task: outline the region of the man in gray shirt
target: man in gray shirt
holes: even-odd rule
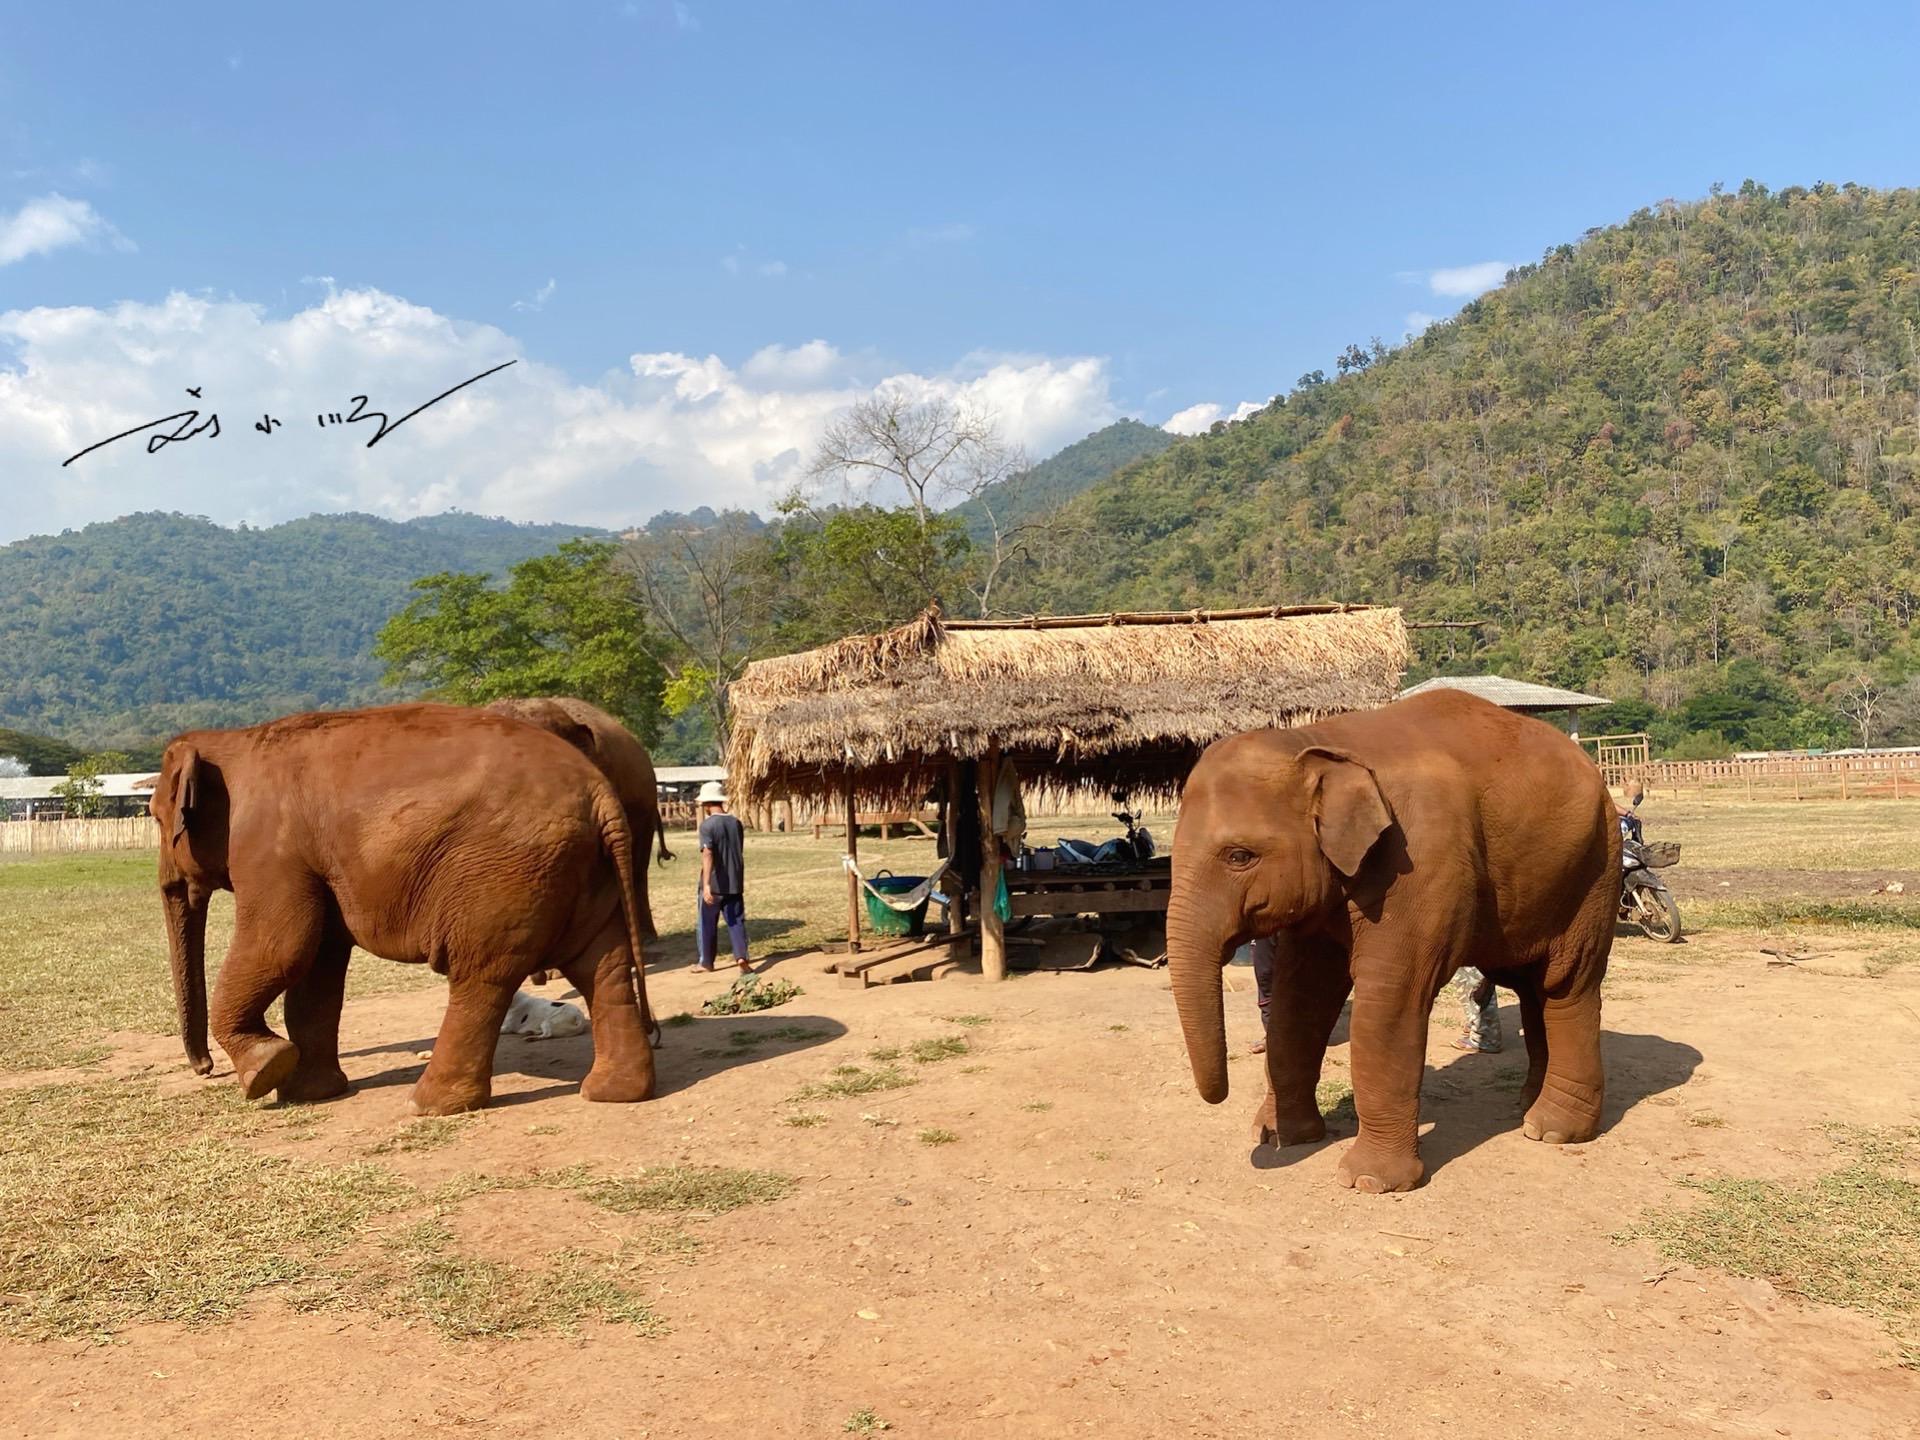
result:
[[[698,798],[703,817],[698,832],[701,857],[696,930],[699,969],[711,973],[715,967],[719,921],[725,919],[734,960],[741,973],[755,973],[748,959],[748,943],[744,913],[744,833],[740,820],[726,811],[726,798],[720,782],[704,783]]]

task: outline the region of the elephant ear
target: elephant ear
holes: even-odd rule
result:
[[[1378,839],[1394,821],[1372,770],[1350,753],[1329,747],[1314,746],[1300,752],[1299,760],[1311,776],[1312,796],[1311,810],[1321,851],[1343,876],[1355,876]]]
[[[199,776],[199,755],[190,745],[179,751],[179,763],[173,768],[170,778],[169,798],[173,818],[169,844],[177,841],[187,832],[189,815],[198,800]]]

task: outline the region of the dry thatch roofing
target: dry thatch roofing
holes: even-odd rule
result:
[[[1234,611],[1037,618],[1013,621],[952,621],[932,609],[902,627],[752,664],[730,690],[732,729],[727,766],[737,799],[749,803],[790,795],[830,800],[850,781],[865,801],[917,798],[944,776],[949,758],[978,759],[996,744],[1015,761],[1029,786],[1056,790],[1122,784],[1136,791],[1171,793],[1211,741],[1245,730],[1297,724],[1391,701],[1409,656],[1406,627],[1398,609],[1299,605]]]

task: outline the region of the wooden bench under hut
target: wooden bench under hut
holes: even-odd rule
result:
[[[837,810],[848,822],[848,945],[862,946],[856,819],[863,809],[914,810],[935,794],[972,833],[993,836],[992,802],[1001,765],[1012,762],[1025,792],[1056,796],[1119,789],[1142,798],[1172,799],[1207,744],[1245,730],[1299,724],[1393,700],[1409,657],[1407,628],[1397,608],[1305,604],[1236,610],[967,621],[946,619],[935,606],[902,627],[752,664],[730,689],[731,733],[727,768],[737,801],[745,806],[801,797]],[[1060,895],[1060,878],[1029,872],[1007,876],[1015,914],[1165,909],[1165,860],[1153,871]],[[976,916],[983,975],[994,980],[1006,975],[1006,942],[993,902],[1003,877],[998,844],[980,842],[978,871],[959,878],[969,897],[948,914],[951,942],[974,934],[963,914]]]

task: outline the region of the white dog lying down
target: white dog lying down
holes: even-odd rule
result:
[[[501,1028],[503,1034],[523,1034],[532,1039],[557,1038],[585,1033],[588,1028],[587,1016],[577,1007],[563,1002],[550,1001],[524,991],[515,994]]]

